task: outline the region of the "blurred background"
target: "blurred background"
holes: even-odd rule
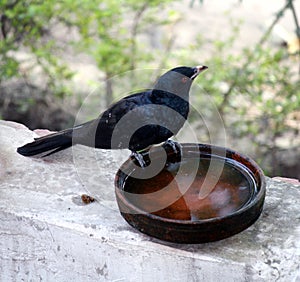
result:
[[[91,117],[95,117],[115,100],[125,95],[124,89],[140,89],[151,84],[154,80],[145,69],[163,70],[180,65],[192,66],[205,63],[210,68],[196,80],[206,95],[192,95],[193,108],[189,120],[202,143],[211,143],[209,133],[195,112],[205,112],[211,123],[208,127],[218,131],[218,126],[213,123],[216,111],[212,110],[205,97],[209,96],[222,119],[226,129],[226,146],[249,155],[256,160],[268,176],[282,176],[300,178],[300,40],[299,15],[300,1],[292,0],[263,1],[259,0],[206,1],[202,0],[74,0],[70,1],[2,0],[0,4],[0,118],[20,122],[32,129],[43,128],[59,130],[73,125],[78,111],[84,100],[91,93],[98,97],[97,107],[91,103]],[[85,114],[85,120],[91,118]]]

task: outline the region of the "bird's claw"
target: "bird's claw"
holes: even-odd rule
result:
[[[182,148],[181,144],[177,142],[170,139],[169,139],[163,144],[171,147],[175,154],[179,154],[181,157],[182,153]]]
[[[137,161],[141,168],[145,168],[147,166],[142,154],[137,152],[132,152],[131,154],[131,158],[132,157]]]

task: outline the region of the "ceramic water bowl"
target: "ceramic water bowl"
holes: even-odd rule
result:
[[[262,171],[254,161],[247,157],[230,149],[202,144],[182,144],[181,153],[168,146],[159,146],[144,154],[144,158],[148,166],[140,168],[134,160],[130,158],[123,164],[117,173],[115,181],[115,192],[120,211],[125,220],[132,226],[142,232],[162,240],[180,243],[201,243],[220,240],[245,230],[256,221],[262,211],[265,196],[266,186],[264,175]]]

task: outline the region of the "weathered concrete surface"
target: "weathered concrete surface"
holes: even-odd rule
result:
[[[139,233],[133,229],[123,220],[118,211],[114,195],[114,175],[120,165],[128,156],[128,152],[97,151],[79,146],[73,150],[74,160],[70,149],[45,159],[24,158],[16,153],[16,148],[31,140],[36,134],[19,124],[0,121],[0,193],[0,281],[187,281],[300,281],[300,186],[280,181],[268,180],[267,196],[263,214],[255,224],[243,232],[223,241],[199,245],[181,245],[166,243]],[[79,196],[84,193],[91,194],[99,200],[89,205],[82,205]]]

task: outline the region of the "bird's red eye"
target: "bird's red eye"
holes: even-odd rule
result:
[[[187,77],[184,77],[181,79],[182,83],[186,83],[188,79]]]

